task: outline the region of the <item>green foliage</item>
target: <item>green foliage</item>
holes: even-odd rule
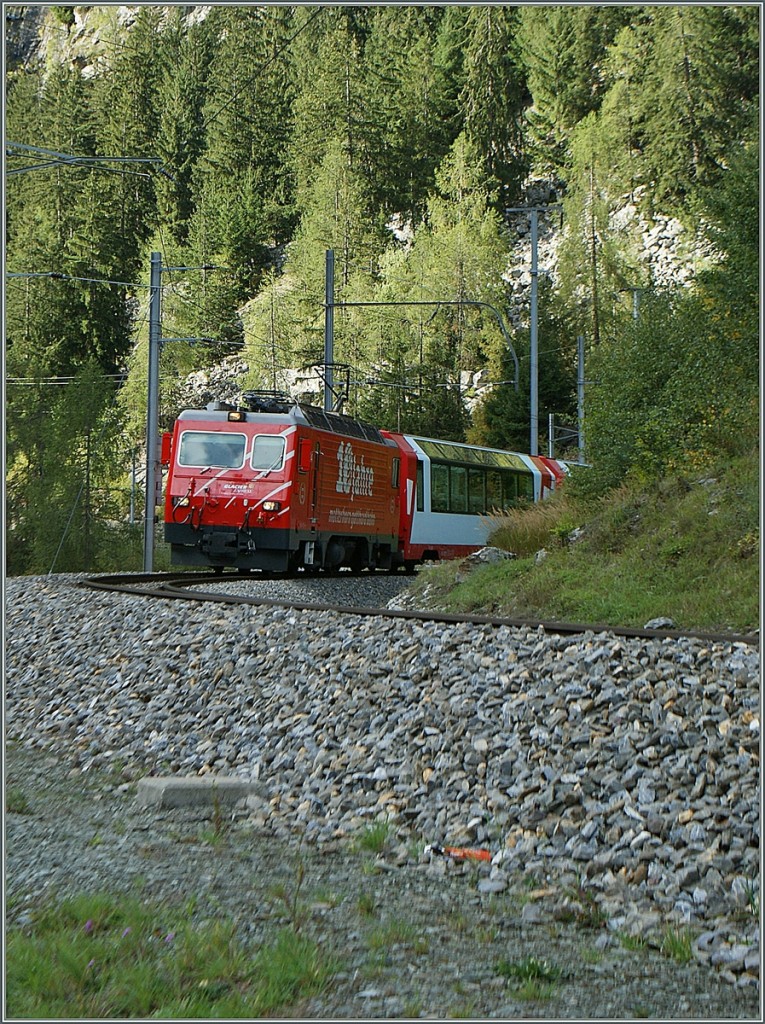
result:
[[[752,453],[718,462],[690,479],[677,475],[644,484],[633,480],[596,501],[574,501],[570,478],[566,483],[566,518],[551,521],[575,523],[584,529],[578,541],[561,546],[552,531],[544,542],[549,555],[538,565],[531,556],[473,570],[464,582],[455,583],[457,567],[450,562],[419,573],[414,585],[427,603],[451,611],[479,610],[514,617],[639,626],[658,616],[670,616],[679,627],[746,632],[759,627],[759,459]],[[503,543],[500,531],[488,541]],[[530,510],[532,521],[536,521],[539,505]],[[590,469],[580,469],[576,475],[586,477]]]
[[[588,461],[592,462],[593,472],[582,478],[582,486],[594,494],[617,485],[629,471],[652,479],[669,470],[689,465],[700,468],[723,455],[733,455],[756,448],[758,435],[756,359],[741,357],[742,344],[751,345],[752,338],[734,344],[715,297],[681,293],[646,297],[639,318],[623,325],[618,337],[591,354],[587,373],[595,382],[587,408],[585,427]]]
[[[366,827],[363,831],[356,839],[354,843],[355,848],[360,851],[365,851],[380,854],[387,846],[391,829],[390,823],[386,821],[378,821]]]
[[[547,175],[564,198],[564,231],[555,277],[539,287],[539,414],[542,439],[548,413],[573,421],[576,336],[587,338],[586,434],[590,495],[601,495],[628,477],[645,478],[758,446],[759,304],[759,17],[753,5],[640,7],[613,5],[334,7],[214,5],[204,13],[141,4],[128,25],[95,7],[80,9],[87,28],[99,30],[99,58],[86,73],[55,49],[73,42],[57,24],[43,63],[7,68],[6,135],[12,141],[71,155],[161,159],[164,165],[71,165],[15,154],[6,186],[7,270],[37,276],[7,279],[6,322],[9,521],[8,567],[19,572],[75,569],[134,559],[141,543],[127,519],[130,460],[145,431],[146,289],[150,252],[161,251],[165,267],[218,268],[167,272],[163,279],[163,335],[214,339],[215,347],[169,345],[162,354],[161,426],[167,427],[181,406],[184,376],[234,352],[247,356],[249,386],[284,389],[288,371],[323,361],[324,252],[335,249],[337,302],[485,302],[508,317],[506,207],[526,202],[525,184]],[[521,362],[518,391],[505,339],[489,309],[462,304],[337,309],[335,360],[350,368],[349,411],[386,427],[526,450],[529,436],[529,365],[526,321],[512,339]],[[691,288],[649,296],[653,275],[632,222],[613,217],[628,201],[645,216],[675,212],[696,242],[709,241],[715,252]],[[86,427],[52,379],[79,378],[90,366],[92,415]],[[497,384],[471,420],[466,407],[467,371]],[[87,429],[90,433],[93,490],[87,513],[80,497]],[[640,320],[630,321],[622,290],[647,288]],[[127,375],[102,434],[109,380]],[[71,27],[74,8],[54,4],[47,17]]]
[[[28,798],[24,791],[19,787],[10,787],[6,790],[5,799],[5,804],[6,812],[18,814],[27,814],[31,813],[31,806]]]
[[[467,45],[465,55],[465,84],[459,98],[464,111],[466,133],[483,157],[486,174],[499,182],[506,205],[517,197],[523,179],[529,167],[523,132],[523,110],[526,97],[526,88],[521,55],[517,40],[519,13],[518,8],[507,6],[476,6],[469,8],[466,21]]]
[[[546,501],[533,504],[524,504],[492,518],[492,526],[491,543],[520,557],[532,555],[543,548],[561,546],[577,524],[575,519],[576,513],[563,488]]]
[[[722,162],[730,137],[740,134],[750,120],[759,95],[757,49],[755,41],[756,14],[754,8],[718,7],[703,5],[663,5],[650,9],[651,45],[637,107],[644,125],[642,146],[654,203],[665,201],[682,205],[697,186],[710,184],[720,177]]]
[[[527,452],[530,442],[530,341],[529,330],[515,331],[512,341],[519,361],[519,379],[517,389],[512,383],[515,376],[514,362],[507,347],[496,350],[490,365],[491,379],[499,382],[476,409],[468,436],[469,442]],[[550,414],[554,415],[556,423],[574,423],[576,419],[575,405],[576,371],[572,348],[576,336],[575,321],[556,299],[548,280],[542,280],[538,292],[538,435],[543,446]],[[555,455],[561,457],[559,448]]]
[[[567,5],[544,7],[528,5],[520,9],[520,52],[525,65],[532,105],[526,109],[530,138],[539,171],[564,173],[568,162],[569,135],[578,122],[598,107],[603,91],[603,84],[599,71],[605,59],[607,45],[628,16],[617,8]]]
[[[688,928],[678,929],[668,926],[663,930],[661,945],[661,951],[664,955],[680,964],[688,963],[693,957],[692,948],[693,936]]]
[[[316,942],[285,930],[254,952],[248,951],[237,937],[235,925],[227,921],[195,922],[190,908],[145,904],[135,899],[95,895],[70,898],[39,913],[29,930],[11,929],[6,936],[6,995],[8,1012],[15,1017],[57,1018],[74,1016],[79,1018],[130,1017],[253,1018],[276,1013],[294,1001],[320,990],[336,966]]]
[[[558,980],[563,976],[561,969],[545,960],[539,960],[534,957],[527,957],[519,961],[500,960],[495,965],[495,973],[512,981],[514,995],[519,999],[527,1001],[545,1001],[553,996]]]
[[[58,386],[12,386],[6,411],[7,481],[10,514],[7,523],[9,573],[48,572],[68,565],[83,570],[121,566],[112,561],[128,540],[130,526],[124,521],[130,492],[113,486],[113,464],[124,456],[124,445],[120,420],[111,403],[114,392],[114,384],[99,373],[95,363],[90,363],[78,375]]]
[[[57,21],[66,26],[69,27],[75,23],[74,6],[56,5],[52,8],[53,15]]]

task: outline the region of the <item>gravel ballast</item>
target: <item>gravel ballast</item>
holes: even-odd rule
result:
[[[385,1017],[759,1019],[759,652],[751,646],[689,640],[625,640],[603,632],[558,638],[537,630],[377,619],[324,612],[212,605],[112,595],[80,588],[74,576],[6,580],[6,792],[22,792],[29,806],[6,814],[6,927],[31,927],[40,901],[78,891],[135,891],[171,901],[197,895],[200,915],[233,915],[244,941],[258,943],[285,915],[272,893],[295,884],[300,863],[305,867],[306,928],[339,950],[343,965],[328,991],[294,1013],[307,1018]],[[146,776],[234,777],[251,783],[250,795],[221,811],[204,804],[170,809],[138,800],[138,781]],[[406,580],[382,577],[327,581],[267,584],[267,597],[295,593],[295,600],[333,600],[361,606],[393,600]],[[524,1001],[495,965],[533,957],[555,964],[562,972],[547,1001]],[[692,960],[681,965],[660,951],[668,927],[692,936]],[[461,863],[426,848],[429,843],[488,849],[491,861]],[[362,840],[381,821],[387,831],[381,853],[364,848]],[[400,939],[376,950],[373,932],[399,923]]]

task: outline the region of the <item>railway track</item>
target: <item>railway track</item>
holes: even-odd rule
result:
[[[511,618],[488,615],[452,613],[434,610],[398,609],[304,601],[299,599],[278,599],[198,588],[262,580],[286,579],[284,574],[259,573],[255,575],[184,573],[153,573],[101,575],[80,580],[78,585],[93,589],[167,600],[183,600],[313,611],[331,611],[343,614],[396,618],[413,621],[427,621],[539,629],[554,635],[580,635],[585,632],[608,632],[620,637],[640,639],[666,639],[695,638],[710,642],[741,643],[759,647],[759,632],[744,634],[671,629],[651,629],[587,623],[577,623]],[[311,575],[310,580],[322,579]],[[337,580],[336,576],[326,577]]]

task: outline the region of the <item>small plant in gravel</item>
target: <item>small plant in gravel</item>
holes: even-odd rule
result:
[[[760,896],[758,882],[756,877],[753,877],[747,881],[745,889],[746,905],[749,912],[754,916],[759,918],[760,908]]]
[[[633,1007],[632,1016],[637,1019],[645,1019],[652,1016],[652,1012],[649,1007],[643,1004],[638,1004]]]
[[[414,862],[419,863],[425,848],[426,844],[424,840],[420,839],[421,840],[412,840],[407,844],[407,849],[409,860]]]
[[[29,814],[31,810],[29,799],[21,788],[17,787],[11,787],[6,792],[5,804],[7,813],[24,814]]]
[[[443,924],[451,933],[460,934],[465,934],[472,928],[472,920],[461,909],[454,908],[442,917]]]
[[[677,929],[669,925],[663,931],[660,949],[661,953],[679,963],[688,963],[692,958],[692,934],[688,928]]]
[[[428,950],[427,941],[410,922],[396,919],[384,923],[372,930],[367,937],[367,947],[374,952],[385,950],[396,945],[405,945],[418,954],[425,954]]]
[[[377,916],[377,909],[374,897],[368,893],[361,893],[358,898],[357,903],[358,912],[364,917],[373,917]]]
[[[592,893],[588,891],[582,877],[578,877],[574,885],[564,887],[564,891],[570,900],[569,904],[557,911],[555,916],[559,920],[566,922],[574,922],[586,928],[601,928],[607,923],[607,916],[597,903]]]
[[[311,906],[316,909],[327,908],[333,908],[339,905],[342,901],[342,896],[333,890],[325,888],[320,888],[312,893],[311,902]]]
[[[291,889],[284,884],[278,884],[271,887],[270,894],[275,901],[281,904],[286,911],[293,931],[297,934],[307,918],[308,911],[301,897],[301,893],[305,879],[306,872],[304,860],[300,859],[296,863],[294,884]]]
[[[30,927],[6,931],[6,1009],[11,1018],[68,1019],[153,1018],[250,1019],[276,1014],[300,999],[318,993],[338,966],[319,944],[289,931],[278,932],[270,943],[252,952],[237,940],[235,922],[221,918],[200,923],[192,919],[193,905],[146,904],[135,898],[88,894],[49,905],[36,913]]]
[[[422,1015],[422,1002],[420,998],[415,996],[406,1001],[403,1006],[403,1015],[405,1019],[418,1018]]]
[[[475,1017],[475,1005],[472,1000],[468,1000],[449,1010],[448,1015],[449,1019],[471,1019]]]
[[[373,824],[366,826],[359,836],[354,840],[354,850],[361,851],[371,852],[379,855],[386,849],[390,831],[390,823],[386,821],[376,821]]]
[[[501,976],[513,981],[513,990],[518,999],[531,1001],[545,1001],[553,995],[556,985],[562,974],[561,969],[545,960],[540,960],[534,957],[527,957],[518,961],[501,960],[495,966],[495,973]]]
[[[202,837],[203,841],[214,846],[221,844],[225,838],[229,828],[229,824],[225,817],[222,806],[219,793],[213,788],[212,797],[213,808],[211,822],[212,827],[202,831]]]
[[[618,938],[623,948],[632,951],[641,951],[647,948],[647,941],[645,937],[641,935],[633,935],[628,933],[618,932]]]

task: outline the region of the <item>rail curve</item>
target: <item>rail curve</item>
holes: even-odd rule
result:
[[[433,610],[401,609],[277,599],[197,589],[198,585],[224,584],[229,580],[238,582],[285,578],[284,574],[261,573],[249,576],[234,574],[196,574],[185,572],[99,575],[80,580],[78,585],[94,589],[161,599],[247,605],[313,611],[331,611],[341,614],[451,623],[470,623],[497,627],[538,628],[555,635],[579,635],[586,632],[607,632],[621,637],[639,639],[670,639],[691,638],[720,643],[739,643],[759,647],[759,632],[743,634],[682,629],[652,629],[588,623],[578,623],[502,617],[482,614],[451,613]]]

